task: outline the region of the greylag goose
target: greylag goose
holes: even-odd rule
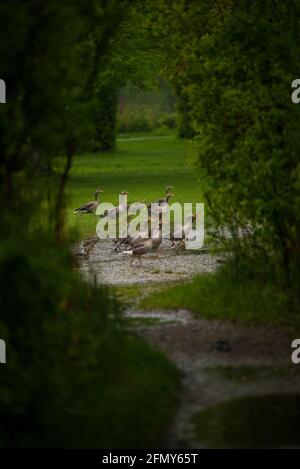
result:
[[[174,230],[171,230],[170,237],[171,243],[172,241],[172,246],[174,247],[176,243],[174,242],[179,241],[177,247],[177,254],[181,248],[185,249],[186,243],[186,239],[190,234],[193,228],[193,223],[196,218],[196,215],[192,214],[188,216],[186,222],[182,228],[182,229],[183,230],[179,229],[174,232]]]
[[[110,210],[104,212],[103,215],[100,216],[100,218],[108,217],[109,218],[114,218],[119,216],[123,214],[127,209],[127,204],[122,203],[117,207],[115,207]],[[124,191],[119,194],[121,195],[127,195],[130,193],[126,191]]]
[[[96,211],[99,204],[98,197],[99,193],[105,192],[100,188],[98,188],[95,192],[95,200],[82,205],[73,211],[76,213],[83,213],[81,214],[91,213],[95,214]]]
[[[140,235],[136,237],[135,238],[129,235],[127,237],[121,238],[113,241],[115,245],[113,250],[116,251],[121,251],[121,247],[123,247],[126,249],[133,246],[133,245],[143,241],[146,239],[151,237],[151,224],[148,222],[151,222],[151,217],[148,217],[148,221],[147,226],[143,231],[141,231]]]
[[[155,202],[155,203],[160,205],[161,206],[165,205],[165,204],[169,203],[170,198],[176,195],[171,192],[168,192],[165,197],[160,199]]]
[[[131,266],[135,258],[139,258],[140,265],[142,264],[141,257],[146,254],[157,250],[157,255],[159,255],[159,248],[161,244],[162,240],[162,223],[160,222],[158,230],[158,234],[157,232],[154,233],[154,237],[150,237],[142,240],[141,242],[137,242],[132,245],[132,250],[122,252],[125,254],[131,254],[132,256],[130,263]],[[156,234],[160,235],[156,238]]]
[[[90,254],[93,250],[95,246],[98,242],[99,241],[99,237],[97,236],[93,236],[82,241],[84,252],[85,257],[88,258]]]
[[[168,203],[169,199],[174,195],[172,192],[173,186],[167,186],[165,190],[165,197],[159,199],[154,203],[162,205]]]
[[[147,224],[147,226],[141,231],[140,235],[134,238],[130,236],[127,237],[124,243],[125,246],[129,246],[133,247],[133,246],[143,242],[144,241],[149,238],[151,238],[151,221],[152,221],[151,217],[148,217]]]
[[[161,198],[154,202],[154,204],[158,205],[161,207],[156,207],[156,212],[161,212],[165,205],[166,206],[168,204],[171,197],[175,196],[176,195],[171,192],[172,186],[167,186],[166,189],[165,197]],[[152,204],[148,204],[147,207],[149,215],[151,212],[151,208]]]

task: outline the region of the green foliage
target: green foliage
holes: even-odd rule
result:
[[[176,100],[169,86],[165,83],[158,80],[155,87],[146,91],[142,90],[129,84],[120,91],[118,116],[117,125],[117,130],[121,133],[153,132],[157,135],[167,134],[175,130],[177,126],[177,117],[175,112]]]
[[[116,144],[116,127],[117,105],[117,90],[111,85],[103,88],[97,93],[98,101],[98,107],[95,113],[95,125],[91,142],[91,147],[90,151],[94,152],[104,152],[113,150]],[[89,151],[89,147],[88,146],[81,150],[85,151]]]
[[[133,0],[127,9],[126,14],[111,42],[109,53],[104,56],[107,64],[106,69],[107,83],[112,81],[122,87],[129,83],[133,84],[141,89],[150,89],[157,84],[157,78],[160,74],[166,57],[164,46],[161,42],[161,35],[156,27],[153,28],[152,17],[156,8],[155,3],[151,0]]]
[[[141,340],[123,332],[119,306],[106,288],[97,288],[83,285],[69,269],[67,258],[43,238],[26,239],[26,244],[18,239],[3,240],[0,247],[0,287],[1,291],[0,326],[0,337],[5,338],[7,349],[7,363],[1,367],[0,382],[0,448],[20,448],[145,447],[162,444],[176,403],[178,388],[178,373],[159,353],[155,353]]]
[[[145,109],[144,106],[127,106],[126,110],[119,114],[117,129],[121,134],[124,133],[152,132],[156,135],[160,135],[168,134],[176,129],[176,122],[177,118],[175,113],[171,114],[165,114],[157,115],[156,109]]]
[[[178,111],[178,135],[182,138],[190,139],[194,137],[195,136],[195,132],[192,127],[190,120],[190,113],[191,109],[187,99],[182,92],[179,96],[177,109]]]
[[[1,71],[8,85],[7,105],[1,107],[0,140],[2,156],[0,168],[1,188],[3,197],[11,196],[12,190],[17,193],[15,180],[22,171],[42,168],[51,166],[51,158],[59,153],[72,155],[79,144],[90,139],[94,132],[95,112],[99,105],[99,97],[103,109],[105,105],[103,95],[97,95],[98,87],[103,86],[105,71],[100,68],[101,58],[108,52],[110,41],[125,13],[126,1],[122,5],[114,0],[106,1],[80,1],[61,3],[50,1],[37,8],[34,0],[28,2],[16,1],[14,9],[9,1],[1,1],[0,12],[1,29],[4,37],[0,47],[1,59]]]
[[[102,90],[101,97],[101,106],[98,111],[96,123],[96,138],[95,136],[96,143],[95,148],[99,151],[106,151],[111,150],[115,147],[116,141],[116,126],[117,104],[117,91],[110,87],[109,91],[107,90],[106,96],[104,96],[105,92]]]
[[[212,215],[219,226],[227,225],[232,232],[235,252],[239,252],[239,256],[263,256],[268,264],[275,264],[281,279],[281,283],[295,301],[299,296],[298,280],[300,263],[299,252],[300,223],[299,214],[299,117],[300,107],[291,103],[291,82],[299,74],[299,2],[228,0],[204,0],[200,2],[163,0],[158,2],[156,19],[161,21],[161,30],[165,28],[168,41],[168,59],[165,72],[188,102],[188,119],[196,136],[199,148],[199,163],[208,176],[206,192]],[[239,227],[249,228],[246,240],[238,239],[237,232]]]
[[[173,413],[178,389],[177,371],[158,353],[153,352],[143,341],[126,333],[120,317],[120,307],[109,290],[85,285],[72,271],[70,259],[66,252],[69,248],[66,238],[60,235],[63,225],[64,192],[75,149],[93,136],[99,103],[105,107],[109,96],[100,93],[108,83],[105,59],[117,27],[123,19],[127,2],[78,0],[71,2],[55,2],[51,0],[40,5],[34,0],[9,2],[5,0],[0,4],[0,25],[3,36],[0,46],[1,68],[8,89],[7,104],[1,106],[0,135],[1,156],[0,161],[0,337],[7,342],[7,363],[0,368],[0,448],[144,447],[162,444]],[[59,159],[59,171],[55,172],[53,155],[67,155]],[[98,137],[97,148],[106,141],[101,133]],[[112,127],[110,119],[105,125],[111,134]]]

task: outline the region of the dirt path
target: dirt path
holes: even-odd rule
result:
[[[196,440],[190,420],[195,412],[222,401],[239,397],[252,395],[293,393],[300,389],[300,377],[291,361],[291,344],[293,336],[290,330],[272,326],[258,326],[227,321],[208,320],[194,317],[187,311],[156,311],[146,312],[130,307],[125,315],[132,320],[132,327],[156,348],[164,352],[181,372],[183,388],[177,415],[169,440],[169,447],[195,448],[202,444]],[[97,281],[114,285],[126,285],[163,282],[188,278],[197,273],[214,271],[221,259],[206,252],[176,255],[166,244],[164,248],[164,257],[160,259],[150,257],[144,260],[143,266],[130,268],[128,259],[121,255],[112,252],[112,242],[100,242],[90,257],[80,263],[80,270],[86,279],[97,277]]]
[[[186,320],[180,320],[175,323],[156,324],[150,327],[142,327],[139,332],[156,347],[165,353],[176,365],[182,374],[183,390],[176,421],[170,437],[170,447],[198,447],[200,443],[194,440],[193,431],[190,422],[191,417],[198,411],[206,407],[228,399],[251,395],[293,393],[300,389],[300,377],[290,359],[291,350],[290,346],[292,339],[291,331],[269,326],[252,326],[226,321],[195,319],[188,313],[181,312],[181,316],[186,315]]]

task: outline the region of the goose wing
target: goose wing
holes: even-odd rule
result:
[[[151,251],[152,247],[152,239],[147,239],[145,241],[135,245],[134,247],[133,245],[133,254],[136,255],[140,255],[145,254]]]
[[[75,209],[74,212],[84,213],[88,213],[91,212],[97,207],[98,203],[97,201],[91,201],[93,202],[89,202]]]

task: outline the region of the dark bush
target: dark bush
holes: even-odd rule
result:
[[[177,391],[177,374],[161,355],[150,350],[144,342],[125,333],[120,318],[120,308],[106,287],[98,288],[82,284],[79,278],[69,270],[67,257],[46,242],[23,240],[21,244],[13,240],[0,243],[0,337],[6,340],[7,364],[1,365],[0,384],[0,448],[92,447],[145,446],[162,443],[172,413]]]

